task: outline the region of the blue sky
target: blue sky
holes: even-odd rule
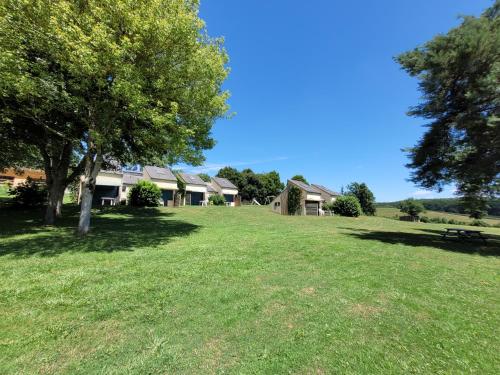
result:
[[[230,165],[240,169],[249,167],[258,172],[277,170],[284,182],[295,174],[302,174],[311,182],[323,184],[337,190],[352,181],[366,182],[380,202],[412,197],[453,196],[452,186],[441,195],[422,191],[406,180],[410,173],[404,166],[407,160],[400,148],[414,145],[422,133],[423,120],[406,117],[406,111],[419,100],[416,81],[408,77],[393,60],[394,56],[425,42],[437,34],[445,32],[459,23],[458,15],[478,15],[493,2],[489,0],[406,0],[352,1],[319,0],[315,1],[282,0],[204,0],[201,5],[201,16],[206,22],[210,36],[223,36],[230,59],[231,74],[224,86],[231,92],[230,106],[235,115],[231,119],[218,121],[212,130],[218,145],[206,153],[207,161],[203,168],[185,170],[215,173],[221,166]]]

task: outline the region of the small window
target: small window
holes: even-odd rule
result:
[[[122,186],[122,192],[126,192],[127,188],[126,186]]]
[[[280,207],[280,202],[275,202],[274,205],[276,207]]]

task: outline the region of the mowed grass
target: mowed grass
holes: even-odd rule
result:
[[[369,374],[411,373],[454,374],[459,373],[500,374],[498,351],[500,344],[500,228],[485,228],[491,239],[486,247],[476,242],[442,241],[439,235],[442,225],[408,223],[377,217],[346,218],[336,217],[290,217],[273,214],[265,207],[221,207],[136,210],[118,207],[95,212],[92,232],[86,239],[75,238],[76,209],[66,208],[67,217],[54,228],[40,227],[37,213],[0,210],[0,374],[36,373],[151,373],[269,373],[319,374],[334,373]]]
[[[452,219],[458,221],[467,223],[471,223],[475,219],[471,219],[468,215],[434,211],[426,211],[420,215],[422,216],[426,216],[430,218],[444,218],[448,220]],[[401,213],[399,209],[394,207],[377,207],[377,216],[389,218],[393,218],[401,216],[405,216],[406,214]],[[491,216],[480,220],[492,226],[500,226],[500,218],[498,217]]]

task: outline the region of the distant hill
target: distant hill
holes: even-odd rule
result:
[[[440,198],[438,199],[416,199],[421,202],[427,210],[442,212],[464,214],[465,212],[459,198]],[[500,199],[496,199],[489,202],[490,208],[488,211],[488,215],[493,216],[500,216]],[[400,200],[395,202],[387,202],[377,203],[377,207],[398,207]]]

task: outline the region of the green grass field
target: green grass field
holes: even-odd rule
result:
[[[420,215],[425,216],[432,218],[445,218],[449,220],[452,219],[463,222],[470,223],[474,220],[466,215],[434,211],[426,211]],[[389,218],[393,218],[405,215],[397,208],[393,207],[377,207],[377,216]],[[500,225],[500,218],[496,217],[488,217],[481,220],[487,223],[492,226]]]
[[[9,196],[8,191],[9,193],[9,186],[7,184],[1,183],[0,184],[0,198],[8,198]]]
[[[475,242],[442,241],[439,234],[444,225],[407,223],[379,217],[344,218],[336,217],[290,217],[276,215],[261,207],[223,207],[133,210],[121,207],[104,209],[95,214],[92,233],[82,241],[74,236],[76,209],[66,206],[66,217],[54,228],[40,227],[40,214],[0,208],[0,374],[39,373],[131,373],[142,374],[201,373],[388,374],[392,373],[453,374],[461,373],[500,374],[498,351],[500,344],[500,228],[485,228],[490,238],[488,246]]]

